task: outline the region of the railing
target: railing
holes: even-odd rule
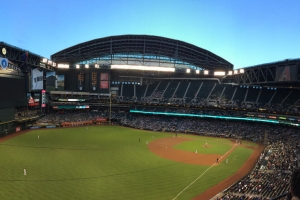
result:
[[[276,197],[271,198],[270,200],[278,200],[282,198],[287,196],[291,196],[290,192],[285,192],[287,193],[284,193]],[[287,198],[290,199],[292,198]]]

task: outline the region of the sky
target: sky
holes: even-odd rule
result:
[[[0,41],[16,46],[47,58],[59,51],[74,45],[94,39],[116,35],[137,34],[160,36],[178,40],[192,44],[207,50],[219,56],[232,63],[235,69],[284,60],[300,58],[300,0],[147,0],[55,0],[10,0],[1,2],[1,9],[0,13],[2,29],[0,33]]]

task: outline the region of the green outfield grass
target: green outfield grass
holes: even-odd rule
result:
[[[242,144],[246,146],[257,147],[258,147],[258,144],[253,142],[246,141],[242,141]]]
[[[196,137],[198,138],[193,138],[194,140],[182,143],[175,146],[174,148],[178,149],[183,150],[194,152],[195,152],[196,149],[199,152],[197,153],[208,154],[216,154],[223,155],[227,152],[232,148],[231,142],[229,140],[225,140],[217,138],[205,137]]]
[[[169,133],[153,132],[115,126],[95,126],[87,128],[83,127],[59,129],[53,129],[35,130],[0,143],[0,200],[29,199],[49,200],[80,199],[150,199],[173,199],[197,178],[201,176],[198,180],[175,199],[190,199],[230,176],[238,170],[251,154],[252,150],[242,147],[237,147],[229,156],[229,164],[223,162],[205,172],[210,167],[180,163],[159,157],[148,150],[146,142],[173,136]],[[176,146],[177,148],[193,152],[196,146],[203,145],[203,141],[207,140],[211,148],[206,148],[213,153],[224,153],[230,146],[230,141],[225,139],[190,136],[196,139]],[[27,171],[27,176],[22,175],[25,167]],[[180,133],[179,136],[189,137]]]

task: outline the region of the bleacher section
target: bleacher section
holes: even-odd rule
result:
[[[134,85],[127,84],[123,84],[123,95],[121,96],[129,97],[127,98],[132,99],[134,96]]]
[[[179,86],[174,96],[174,98],[183,98],[189,84],[189,82],[187,81],[181,81]]]
[[[213,88],[217,83],[217,81],[204,81],[202,86],[198,94],[197,98],[200,100],[204,100],[208,98],[208,96],[212,90]]]
[[[258,100],[258,104],[259,103],[264,106],[267,102],[268,103],[275,92],[276,91],[272,90],[262,89],[261,95],[260,96]]]

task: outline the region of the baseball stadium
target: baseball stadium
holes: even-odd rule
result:
[[[196,200],[245,199],[249,200],[286,199],[290,194],[290,181],[293,171],[299,167],[300,161],[299,147],[300,143],[300,59],[289,59],[259,64],[235,70],[233,63],[210,51],[187,42],[164,37],[149,35],[117,35],[92,40],[70,46],[52,54],[49,59],[35,53],[9,44],[5,42],[0,42],[0,94],[0,155],[0,199],[38,199],[42,200],[87,199],[114,199],[149,200],[158,199],[177,200],[192,199]]]

